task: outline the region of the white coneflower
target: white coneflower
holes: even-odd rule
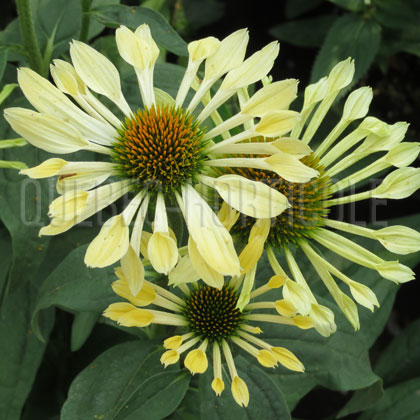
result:
[[[240,143],[243,139],[258,135],[278,138],[293,129],[300,120],[300,114],[287,108],[296,95],[297,80],[284,80],[261,88],[249,99],[247,86],[264,79],[271,69],[279,50],[278,42],[273,42],[244,60],[249,33],[244,29],[235,32],[221,41],[211,36],[188,44],[189,62],[175,99],[153,86],[153,71],[159,52],[147,25],[142,25],[134,32],[123,26],[116,30],[116,40],[120,56],[134,68],[139,84],[142,105],[132,109],[123,97],[118,70],[106,57],[82,42],[72,41],[70,52],[73,65],[56,59],[50,70],[56,86],[27,68],[18,71],[19,86],[36,111],[20,108],[5,109],[5,117],[13,129],[35,146],[54,154],[64,154],[85,150],[105,155],[105,161],[70,162],[54,157],[22,173],[34,178],[58,176],[57,190],[61,194],[50,206],[51,223],[40,231],[40,235],[54,235],[64,232],[130,192],[134,194],[131,202],[123,212],[107,221],[87,250],[85,261],[88,266],[105,267],[124,257],[132,263],[139,258],[142,228],[150,199],[157,203],[152,237],[149,242],[148,255],[155,270],[168,274],[178,260],[176,239],[168,226],[166,207],[168,201],[178,203],[182,211],[190,234],[201,257],[221,275],[240,275],[240,265],[230,234],[214,215],[212,210],[195,188],[200,183],[214,189],[233,207],[251,217],[273,217],[283,212],[289,205],[285,196],[264,184],[236,175],[217,176],[213,169],[228,166],[269,170],[294,182],[305,182],[318,175],[317,171],[305,165],[299,160],[311,150],[299,140],[277,141],[263,151],[267,156],[260,158],[246,156],[258,152],[260,146]],[[223,122],[216,109],[235,95],[241,101],[241,111]],[[119,117],[111,112],[92,92],[103,96],[120,109]],[[197,73],[201,63],[205,63],[203,79],[199,83]],[[243,125],[247,128],[232,137],[229,130]],[[221,79],[221,83],[212,98],[209,90]],[[190,101],[185,100],[192,86],[196,92]],[[137,282],[132,291],[139,290],[142,282]],[[217,144],[213,143],[219,135],[224,139]],[[116,178],[114,182],[105,183],[111,176]],[[133,221],[133,233],[129,234],[129,226]],[[209,126],[208,117],[214,121]]]
[[[112,284],[114,292],[128,301],[110,304],[103,315],[126,327],[145,327],[153,323],[179,327],[177,334],[166,339],[163,344],[166,349],[160,360],[165,367],[178,362],[182,354],[186,353],[184,365],[193,374],[203,374],[208,368],[208,354],[212,354],[213,374],[212,388],[218,396],[224,391],[226,380],[230,381],[232,394],[236,402],[242,406],[248,406],[249,394],[246,383],[238,375],[231,349],[234,345],[255,357],[263,367],[273,368],[280,364],[291,370],[303,372],[304,367],[300,360],[290,351],[283,347],[273,346],[257,336],[263,331],[252,323],[256,322],[281,324],[307,329],[314,325],[309,317],[299,315],[292,317],[281,316],[276,309],[277,302],[252,302],[253,298],[281,286],[285,279],[281,276],[273,276],[268,283],[253,292],[250,303],[241,312],[237,307],[239,295],[237,291],[241,281],[237,278],[227,282],[219,289],[195,281],[192,288],[184,283],[178,283],[183,294],[177,295],[153,283],[145,282],[140,292],[135,295],[131,294],[128,282],[121,267],[115,270],[119,279]],[[227,366],[230,378],[224,377],[222,371],[222,353]],[[180,277],[189,277],[187,272],[180,270]],[[270,308],[274,313],[258,310]]]
[[[387,261],[336,231],[353,234],[379,241],[388,251],[403,255],[420,250],[420,233],[406,226],[392,226],[376,230],[328,218],[329,207],[373,197],[378,198],[402,199],[409,196],[420,187],[420,168],[408,167],[419,155],[420,143],[402,143],[408,124],[401,122],[389,125],[373,117],[366,117],[372,97],[372,90],[367,87],[361,87],[350,94],[345,103],[341,119],[310,155],[304,157],[301,161],[319,172],[319,176],[308,182],[295,183],[284,177],[279,177],[269,171],[246,168],[230,168],[224,173],[237,173],[252,180],[263,182],[285,195],[292,207],[266,222],[269,230],[258,236],[265,244],[271,266],[277,275],[286,275],[286,270],[281,267],[276,255],[283,254],[286,260],[290,275],[283,288],[283,313],[310,315],[315,323],[315,328],[324,335],[328,335],[336,330],[333,314],[329,309],[319,305],[299,267],[304,262],[295,260],[293,247],[300,248],[307,257],[340,308],[355,328],[359,328],[358,310],[354,301],[372,310],[380,304],[375,295],[368,287],[344,274],[319,253],[316,246],[321,245],[352,262],[377,271],[383,278],[402,284],[413,279],[414,275],[411,269],[395,260]],[[290,133],[292,137],[302,138],[305,144],[309,144],[340,90],[351,82],[354,71],[354,63],[349,59],[336,65],[328,76],[306,88],[303,107],[301,111],[302,118]],[[262,253],[263,246],[250,238],[262,227],[263,219],[256,221],[248,217],[241,217],[231,228],[232,234],[249,241],[247,247],[253,247],[250,259],[254,265]],[[388,174],[377,188],[354,194],[342,195],[345,190],[392,166],[397,167]],[[347,176],[337,180],[337,176],[360,160],[377,152],[382,152],[382,156]],[[348,131],[338,140],[350,123],[358,119],[363,119],[355,129]],[[336,279],[344,283],[350,292],[352,299],[338,286]],[[250,139],[256,144],[270,145],[260,139]],[[245,290],[244,297],[250,292]]]

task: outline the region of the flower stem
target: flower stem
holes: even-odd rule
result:
[[[87,42],[89,33],[90,23],[90,14],[89,14],[92,1],[93,0],[81,0],[82,4],[82,23],[80,35],[80,41],[85,42]]]
[[[23,44],[28,54],[28,59],[30,67],[35,71],[42,74],[43,66],[43,62],[40,50],[38,44],[34,27],[30,6],[30,0],[16,0],[17,8],[17,12],[19,17],[19,21],[21,33]]]

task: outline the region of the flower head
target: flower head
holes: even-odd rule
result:
[[[247,86],[263,79],[270,72],[279,51],[278,42],[273,42],[245,59],[248,36],[247,29],[239,30],[222,40],[210,37],[192,42],[188,45],[189,61],[175,99],[155,87],[153,82],[154,70],[159,50],[147,25],[142,25],[134,32],[123,26],[116,30],[116,43],[121,57],[131,65],[137,77],[140,92],[138,104],[128,104],[122,92],[119,72],[110,60],[90,46],[74,40],[69,48],[72,64],[56,59],[50,69],[55,85],[31,70],[23,67],[18,73],[19,86],[36,111],[20,108],[5,109],[5,117],[12,127],[33,145],[56,155],[86,150],[104,157],[84,162],[70,161],[55,157],[21,172],[33,178],[58,176],[57,191],[61,195],[50,204],[51,223],[41,229],[40,235],[56,235],[69,229],[129,193],[132,200],[122,212],[108,220],[88,248],[85,259],[87,266],[102,267],[110,265],[123,258],[138,266],[144,220],[149,209],[155,207],[153,231],[147,246],[147,256],[157,272],[169,274],[178,260],[177,239],[169,227],[166,205],[179,205],[198,254],[219,276],[240,274],[241,266],[228,230],[219,221],[199,191],[212,188],[235,209],[257,219],[277,216],[290,206],[283,193],[260,182],[235,174],[220,175],[216,169],[223,167],[252,168],[272,171],[296,182],[307,182],[319,173],[299,160],[311,150],[299,140],[282,142],[280,137],[292,130],[301,118],[299,113],[287,109],[296,96],[297,80],[287,80],[264,86],[249,98]],[[250,156],[261,152],[252,144],[246,144],[242,141],[255,135],[279,139],[264,150],[265,157]],[[217,109],[233,96],[241,103],[241,111],[224,121],[220,116]],[[102,103],[102,98],[112,102],[117,110],[116,114]],[[201,81],[196,74],[204,63],[204,76]],[[141,281],[132,281],[133,292],[141,286]],[[219,79],[221,83],[217,89],[212,89]],[[236,129],[237,134],[231,135],[230,129]]]
[[[313,323],[309,317],[299,316],[284,317],[278,313],[276,306],[277,302],[253,302],[254,297],[260,296],[281,284],[278,278],[271,279],[268,283],[251,293],[250,303],[246,305],[242,311],[238,308],[239,290],[243,277],[235,278],[225,282],[222,288],[218,289],[195,281],[190,289],[185,283],[178,285],[182,293],[178,295],[153,283],[145,281],[141,290],[135,295],[131,294],[128,282],[121,268],[115,270],[119,279],[112,284],[114,292],[128,301],[110,304],[103,314],[123,326],[132,327],[144,327],[154,323],[178,327],[177,334],[169,337],[163,343],[166,350],[161,357],[161,362],[165,366],[176,363],[185,355],[183,364],[193,375],[204,373],[208,368],[210,354],[212,362],[214,378],[211,385],[216,395],[220,395],[225,387],[225,379],[222,373],[223,358],[227,365],[231,382],[231,392],[236,402],[242,406],[248,406],[249,395],[246,383],[238,376],[231,347],[240,348],[251,355],[264,367],[273,368],[280,364],[291,370],[303,372],[304,366],[293,353],[284,347],[276,347],[257,337],[263,331],[253,322],[267,322],[293,326],[305,329],[313,327]],[[271,314],[260,309],[272,309]]]
[[[395,260],[387,261],[338,232],[348,233],[379,241],[387,250],[399,254],[406,254],[420,250],[420,233],[405,226],[392,226],[376,230],[329,218],[329,211],[334,206],[374,197],[399,199],[407,197],[420,187],[420,169],[408,166],[419,156],[420,143],[402,143],[408,124],[401,122],[390,125],[367,115],[372,96],[372,90],[366,86],[351,92],[345,103],[341,119],[325,138],[301,161],[319,174],[308,182],[297,182],[284,176],[279,177],[273,172],[251,168],[225,168],[226,173],[239,173],[246,178],[265,183],[287,197],[291,207],[267,221],[268,229],[262,238],[264,246],[259,245],[259,251],[254,253],[254,265],[266,247],[270,263],[275,273],[287,278],[283,286],[283,302],[277,307],[284,316],[301,314],[312,318],[318,331],[327,336],[336,330],[333,313],[327,308],[319,305],[299,267],[302,262],[295,259],[293,248],[300,248],[322,280],[337,304],[356,330],[360,327],[356,302],[372,311],[379,303],[374,293],[365,285],[348,277],[319,253],[316,246],[321,245],[349,261],[377,271],[384,278],[400,284],[415,278],[411,269]],[[336,65],[328,76],[306,88],[300,120],[291,131],[290,138],[301,138],[306,146],[313,140],[325,116],[341,89],[348,85],[352,79],[354,71],[354,63],[349,59]],[[243,242],[248,241],[242,253],[249,247],[256,228],[263,221],[242,215],[230,226],[231,232]],[[344,192],[380,172],[391,167],[395,167],[376,188],[353,194]],[[352,169],[354,164],[380,151],[382,155],[359,169]],[[280,253],[284,255],[289,273],[281,266],[277,257]],[[252,142],[266,147],[267,139],[253,138]],[[347,287],[351,298],[337,285],[337,279]],[[348,130],[349,125],[357,119],[363,119],[354,129]],[[348,168],[350,175],[340,175]],[[250,293],[242,291],[243,296]]]

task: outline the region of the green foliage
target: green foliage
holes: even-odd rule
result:
[[[133,29],[137,28],[141,24],[147,23],[150,27],[153,37],[157,43],[172,52],[178,55],[187,55],[186,44],[182,39],[158,12],[148,8],[140,7],[130,7],[122,5],[106,5],[92,10],[92,17],[109,28],[118,28],[121,24]]]
[[[77,312],[88,312],[101,313],[108,305],[116,300],[116,295],[112,292],[111,283],[115,278],[112,267],[104,269],[91,269],[87,268],[83,261],[87,246],[82,246],[72,251],[51,274],[43,283],[40,289],[33,318],[33,330],[41,339],[43,335],[38,323],[40,311],[47,309],[53,306],[57,306],[64,309]]]
[[[371,20],[367,20],[356,15],[349,14],[338,18],[331,27],[315,61],[311,74],[311,82],[316,82],[322,77],[328,74],[334,65],[348,57],[352,57],[355,61],[355,75],[353,81],[354,84],[366,73],[374,59],[379,47],[381,34],[381,29],[379,25]]]
[[[320,16],[282,23],[271,28],[269,32],[273,36],[281,41],[289,42],[291,39],[294,45],[304,47],[319,47],[321,46],[330,27],[336,19],[336,16],[326,15],[320,15]]]
[[[221,420],[231,418],[241,419],[276,418],[284,420],[291,419],[290,413],[281,389],[267,372],[268,371],[256,365],[254,361],[250,361],[240,356],[234,359],[238,370],[238,375],[248,384],[250,395],[250,401],[249,405],[246,409],[238,406],[234,400],[230,393],[230,387],[231,381],[225,371],[225,390],[220,397],[216,397],[210,385],[213,378],[212,372],[210,370],[200,377],[199,384],[200,414],[202,420]]]
[[[420,353],[418,350],[420,347],[420,319],[417,319],[407,326],[389,345],[382,353],[375,364],[375,370],[384,380],[385,387],[397,384],[416,377],[420,377]]]
[[[418,377],[396,385],[385,390],[383,398],[375,406],[358,417],[358,420],[394,420],[398,418],[400,420],[411,420],[420,417],[420,397],[419,393],[420,383],[420,378]]]
[[[385,72],[392,56],[399,52],[404,52],[415,55],[420,57],[420,32],[418,23],[420,18],[420,4],[415,0],[373,0],[369,1],[359,0],[289,0],[285,2],[284,12],[287,20],[269,28],[269,34],[282,41],[296,46],[320,48],[311,73],[311,81],[315,82],[325,75],[337,62],[350,56],[355,59],[356,67],[355,83],[366,74],[373,64],[378,65]],[[306,17],[309,11],[313,14]]]
[[[285,6],[285,14],[288,19],[292,19],[310,11],[316,8],[321,4],[322,4],[324,0],[287,0]]]
[[[117,345],[106,351],[97,358],[78,375],[70,387],[68,399],[64,405],[61,414],[61,420],[78,420],[84,417],[106,420],[134,420],[140,418],[151,420],[163,419],[174,411],[184,396],[190,380],[190,374],[173,366],[164,370],[159,361],[161,350],[154,350],[155,344],[149,340],[143,342],[138,340]],[[95,395],[92,399],[91,390],[95,388]]]

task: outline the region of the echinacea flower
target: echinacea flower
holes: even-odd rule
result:
[[[291,79],[265,85],[249,98],[247,86],[264,79],[272,67],[279,50],[278,42],[273,42],[244,60],[248,39],[247,29],[238,30],[221,41],[211,36],[188,44],[189,62],[175,98],[153,86],[153,73],[159,50],[147,25],[142,25],[134,32],[123,26],[116,30],[116,41],[121,57],[133,67],[138,80],[141,101],[133,110],[124,98],[117,69],[108,59],[90,46],[74,40],[69,50],[73,65],[56,59],[50,70],[56,86],[29,69],[23,68],[18,71],[19,86],[36,111],[22,108],[5,109],[5,117],[13,129],[35,146],[54,154],[66,154],[82,150],[102,155],[106,159],[78,162],[54,157],[22,173],[34,178],[58,176],[57,189],[61,195],[52,202],[49,209],[51,223],[40,230],[40,235],[58,235],[98,212],[129,192],[134,196],[123,212],[109,219],[88,248],[84,262],[90,267],[105,267],[123,258],[123,268],[137,273],[133,278],[132,292],[140,291],[143,268],[139,257],[142,229],[150,201],[155,207],[153,232],[148,244],[148,257],[157,272],[168,274],[179,259],[176,238],[169,227],[166,206],[174,203],[179,205],[191,236],[201,257],[220,275],[239,275],[242,270],[230,235],[199,192],[199,186],[213,188],[230,206],[253,218],[271,218],[281,213],[290,205],[284,195],[262,183],[251,180],[236,174],[216,175],[212,168],[225,167],[255,168],[271,171],[291,182],[306,182],[318,174],[317,170],[304,165],[299,159],[311,152],[309,147],[296,139],[281,140],[300,120],[300,114],[287,108],[296,95],[297,81]],[[242,110],[223,122],[217,109],[232,97],[238,97]],[[260,146],[239,142],[256,135],[278,139],[264,149],[265,157],[257,158],[248,156],[257,153]],[[116,116],[101,100],[101,96],[113,103],[120,113]],[[197,71],[205,63],[203,80],[198,80]],[[232,136],[228,130],[239,127],[239,133]],[[213,95],[212,87],[221,80]],[[187,100],[191,89],[196,92]],[[223,139],[215,145],[217,137]],[[130,235],[130,222],[134,226]]]
[[[121,267],[115,270],[119,279],[111,284],[114,292],[128,301],[113,303],[105,310],[104,315],[122,326],[129,327],[145,327],[152,324],[160,324],[178,327],[176,334],[165,339],[163,344],[166,350],[161,357],[161,362],[165,366],[176,363],[185,355],[183,362],[186,368],[193,374],[201,374],[208,370],[210,353],[213,367],[213,380],[211,386],[217,396],[224,391],[226,380],[230,381],[232,394],[236,402],[242,406],[247,406],[249,401],[249,392],[245,381],[238,376],[231,347],[240,348],[254,357],[264,367],[273,368],[280,364],[293,371],[304,372],[304,365],[291,351],[283,347],[273,346],[257,336],[263,332],[254,322],[282,324],[307,329],[313,326],[312,320],[306,316],[283,317],[276,310],[277,302],[270,302],[270,306],[251,301],[256,297],[281,286],[285,280],[284,276],[275,275],[264,285],[253,291],[250,303],[241,311],[237,308],[238,292],[243,276],[226,282],[221,290],[195,281],[191,288],[185,283],[179,284],[179,289],[183,292],[179,295],[146,280],[140,292],[135,295],[131,294],[128,282]],[[222,373],[223,358],[226,363],[230,378],[224,377]],[[274,313],[267,313],[266,308],[271,309]],[[261,307],[266,311],[258,311]]]
[[[298,184],[265,170],[228,168],[225,173],[238,173],[250,179],[265,183],[285,195],[290,203],[290,208],[268,221],[265,233],[258,238],[266,245],[252,245],[250,239],[257,229],[261,231],[263,219],[256,221],[248,217],[240,217],[231,228],[231,232],[252,248],[252,264],[256,263],[265,247],[272,268],[277,275],[287,276],[283,289],[283,314],[293,316],[300,314],[309,316],[314,320],[315,328],[326,337],[336,330],[333,313],[327,308],[319,305],[301,269],[305,262],[294,257],[294,247],[302,250],[338,305],[356,330],[360,327],[357,307],[355,302],[373,311],[379,303],[374,293],[358,279],[351,279],[320,254],[319,245],[352,262],[377,271],[380,276],[396,283],[403,283],[414,279],[413,270],[395,260],[388,261],[338,232],[360,236],[379,241],[388,251],[403,255],[420,250],[420,233],[406,226],[390,226],[376,230],[327,217],[331,206],[372,198],[400,199],[408,197],[420,187],[420,169],[408,166],[419,156],[420,143],[402,141],[409,124],[400,122],[390,125],[367,115],[372,96],[372,88],[362,87],[350,93],[346,100],[341,118],[337,124],[302,162],[318,171],[319,175],[310,181]],[[349,58],[334,67],[328,76],[306,88],[301,112],[302,118],[290,133],[292,138],[301,138],[306,145],[310,143],[339,92],[351,82],[354,72],[354,63]],[[395,167],[376,188],[354,193],[344,193],[350,188],[380,172],[391,167]],[[373,155],[375,159],[337,179],[345,170],[363,159]],[[284,255],[290,274],[290,278],[276,257]],[[337,283],[336,278],[345,285],[352,297],[348,296]],[[354,120],[363,119],[355,128],[345,131]],[[257,138],[250,141],[264,146],[268,143]],[[241,295],[246,296],[252,288],[251,284]]]

